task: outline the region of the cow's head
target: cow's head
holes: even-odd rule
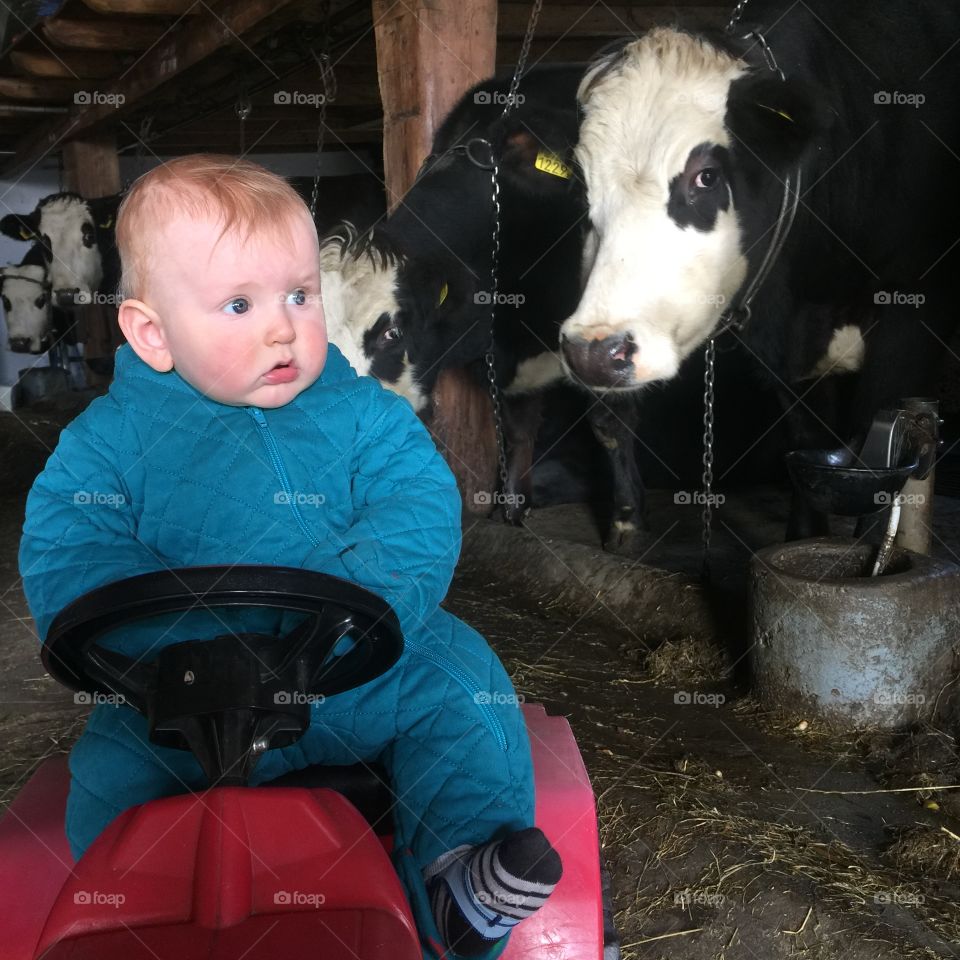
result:
[[[96,291],[103,277],[104,267],[98,236],[112,233],[119,197],[109,197],[87,200],[74,193],[57,193],[42,199],[31,215],[11,214],[0,219],[0,231],[15,239],[35,241],[41,246],[48,270],[48,278],[55,296],[76,292],[89,298]]]
[[[476,334],[465,329],[462,311],[474,291],[469,277],[457,264],[409,259],[380,229],[359,235],[346,224],[325,239],[321,247],[322,294],[329,340],[339,348],[360,376],[373,376],[389,389],[407,398],[417,412],[424,410],[441,366],[465,362],[461,353],[476,350]]]
[[[561,327],[564,360],[574,377],[598,389],[628,390],[646,382],[674,377],[683,359],[708,337],[766,250],[779,210],[783,179],[820,131],[820,107],[812,93],[762,66],[752,69],[742,57],[689,34],[669,29],[656,29],[598,62],[584,77],[579,94],[584,114],[577,154],[587,186],[591,227],[584,259],[585,287],[578,309]]]
[[[0,299],[3,305],[10,349],[15,352],[38,354],[46,352],[52,345],[53,331],[50,289],[47,283],[46,269],[43,265],[22,264],[0,268]]]

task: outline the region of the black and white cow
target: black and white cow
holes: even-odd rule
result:
[[[3,305],[9,347],[12,352],[39,354],[46,352],[55,342],[49,283],[47,277],[47,267],[39,245],[34,244],[20,264],[0,268],[0,299]]]
[[[63,192],[44,197],[30,214],[9,214],[0,219],[0,232],[14,239],[34,242],[40,247],[47,269],[47,276],[54,298],[70,300],[72,295],[80,303],[90,303],[97,292],[114,293],[119,279],[119,260],[115,239],[115,219],[121,196],[116,195],[93,199],[85,199],[76,193]]]
[[[490,146],[498,159],[501,219],[497,301],[493,319],[497,381],[503,391],[510,491],[524,496],[508,503],[508,516],[518,521],[531,493],[530,467],[544,389],[564,379],[558,351],[558,325],[573,309],[580,293],[584,200],[573,162],[578,123],[575,94],[583,73],[582,66],[553,66],[534,69],[523,78],[517,103],[504,121],[502,117],[509,81],[487,81],[468,92],[437,131],[431,156],[396,211],[380,228],[365,236],[340,232],[324,248],[325,290],[330,339],[341,347],[359,372],[373,374],[408,397],[416,409],[424,409],[438,374],[444,367],[469,366],[485,384],[484,355],[490,342],[492,221]],[[642,488],[633,448],[633,401],[614,398],[592,405],[589,415],[594,431],[609,453],[615,476],[613,531],[607,545],[627,550],[635,521],[642,517]]]
[[[674,377],[685,357],[716,332],[724,309],[737,306],[770,249],[788,175],[800,193],[795,222],[777,260],[759,290],[739,339],[780,394],[796,447],[836,446],[863,430],[877,409],[904,396],[928,394],[955,322],[960,204],[952,187],[960,175],[960,116],[955,97],[960,84],[960,10],[952,5],[894,0],[878,6],[867,2],[750,0],[734,30],[723,35],[656,28],[595,62],[578,90],[583,117],[577,154],[588,190],[591,230],[584,257],[587,280],[582,298],[562,328],[564,361],[578,378],[598,389],[628,393],[647,383]],[[789,536],[813,533],[812,519],[795,514]]]

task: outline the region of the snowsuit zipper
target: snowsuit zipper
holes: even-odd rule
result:
[[[506,735],[491,702],[493,691],[483,691],[477,681],[455,664],[421,644],[405,637],[405,646],[414,653],[429,661],[449,675],[468,693],[479,710],[488,729],[495,738],[501,750],[507,752]],[[247,407],[258,427],[260,434],[277,476],[298,524],[305,535],[315,548],[320,545],[309,529],[301,514],[275,439],[270,429],[263,411],[256,407]]]

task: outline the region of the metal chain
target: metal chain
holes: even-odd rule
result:
[[[728,33],[732,32],[734,28],[739,21],[742,15],[744,9],[750,0],[738,0],[736,5],[726,26],[725,31]]]
[[[499,168],[491,146],[491,154],[492,168],[491,172],[493,216],[491,277],[491,293],[490,340],[485,358],[489,391],[492,404],[497,447],[498,469],[502,493],[506,494],[508,485],[508,474],[502,412],[500,398],[500,393],[496,378],[495,357],[495,320],[498,296],[498,271],[500,248],[500,230],[501,214],[499,190]]]
[[[488,385],[492,406],[497,446],[498,470],[501,492],[506,493],[508,486],[508,473],[502,409],[495,365],[495,321],[498,297],[498,276],[500,245],[500,230],[501,216],[498,163],[491,143],[491,189],[493,213],[490,308],[490,341],[485,357]],[[517,63],[515,67],[501,119],[505,119],[516,102],[518,89],[526,64],[542,6],[543,0],[534,0]]]
[[[709,579],[710,567],[710,549],[712,530],[712,497],[714,450],[715,354],[715,340],[711,336],[705,349],[703,436],[703,456],[702,491],[703,495],[702,528],[703,553],[702,558],[701,578],[705,581]]]
[[[322,157],[325,135],[327,106],[336,94],[336,84],[330,52],[331,46],[331,0],[322,0],[320,7],[320,21],[323,26],[323,37],[320,54],[314,57],[320,69],[323,91],[319,111],[316,147],[316,164],[310,204],[310,215],[315,221],[321,173]]]
[[[534,0],[534,2],[513,75],[502,117],[506,118],[516,101],[520,81],[524,72],[538,21],[544,0]]]

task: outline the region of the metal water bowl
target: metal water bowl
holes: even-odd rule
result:
[[[889,506],[919,465],[914,451],[906,450],[897,466],[887,468],[868,468],[863,466],[848,448],[833,450],[797,450],[786,454],[787,467],[795,487],[813,509],[823,513],[845,516],[861,516],[875,513]]]

